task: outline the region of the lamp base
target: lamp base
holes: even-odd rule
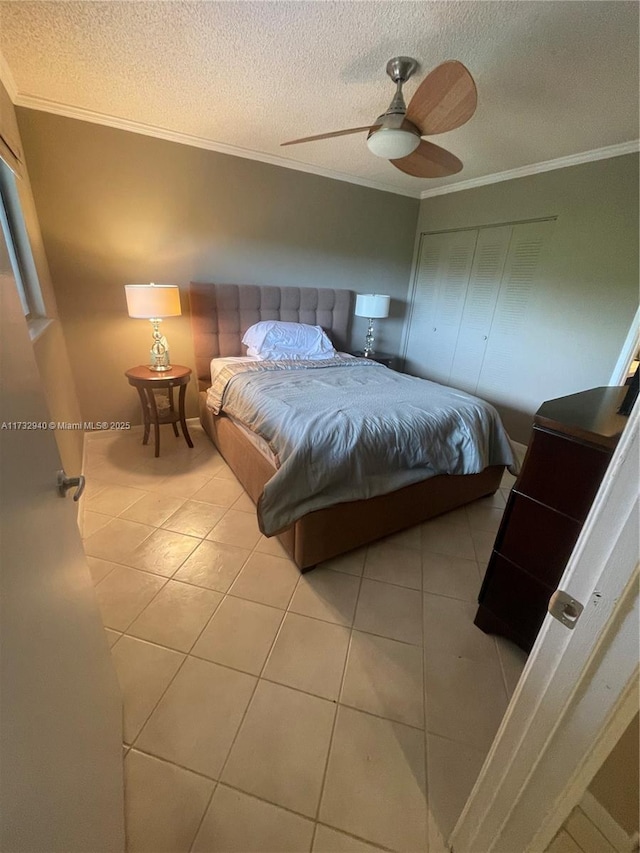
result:
[[[363,352],[364,357],[369,357],[375,354],[374,346],[374,338],[373,319],[369,317],[367,333],[365,339],[365,346]]]
[[[150,358],[149,369],[158,372],[166,372],[171,370],[168,343],[166,337],[160,334],[158,326],[160,320],[151,320],[154,327],[153,344],[150,350]]]

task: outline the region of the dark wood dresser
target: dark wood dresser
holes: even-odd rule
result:
[[[510,494],[481,589],[475,624],[486,632],[505,636],[529,653],[542,624],[550,597],[557,587],[627,419],[616,413],[628,389],[624,387],[602,387],[543,403],[535,416],[533,432],[521,472]]]

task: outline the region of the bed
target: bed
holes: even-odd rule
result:
[[[223,409],[217,415],[208,403],[208,393],[212,385],[211,374],[212,359],[245,357],[247,353],[241,339],[248,328],[259,321],[274,320],[322,326],[338,351],[348,351],[349,328],[353,310],[353,292],[343,290],[192,283],[190,287],[190,306],[199,397],[200,420],[205,430],[252,500],[259,505],[277,470],[277,464],[266,445]],[[300,569],[305,571],[324,561],[383,537],[400,531],[496,491],[499,485],[505,465],[510,463],[505,450],[500,464],[491,464],[479,473],[440,474],[364,499],[345,500],[307,512],[284,528],[278,528],[274,534]],[[373,371],[391,372],[385,367],[368,363],[367,381],[373,378]],[[341,375],[356,376],[346,369]],[[358,367],[357,375],[364,376],[363,370]]]

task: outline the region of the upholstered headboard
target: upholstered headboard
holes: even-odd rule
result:
[[[190,307],[196,366],[200,391],[210,386],[210,360],[215,357],[245,355],[246,349],[240,341],[248,327],[262,320],[278,320],[322,326],[338,350],[346,350],[348,346],[348,335],[353,309],[353,291],[328,289],[244,285],[227,285],[191,282],[190,287]]]

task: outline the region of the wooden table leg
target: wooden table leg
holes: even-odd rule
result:
[[[142,444],[147,445],[149,437],[150,427],[150,421],[148,405],[143,389],[139,387],[137,389],[141,404],[144,426],[144,434]]]
[[[190,448],[194,446],[188,431],[185,416],[185,406],[186,384],[180,385],[179,398],[179,418],[183,434],[187,443]]]
[[[168,387],[168,391],[169,405],[172,415],[175,411],[174,406],[173,392],[174,386],[170,384]],[[178,437],[179,435],[177,423],[174,421],[172,425],[175,436]]]
[[[147,388],[147,395],[149,400],[150,410],[154,426],[155,434],[155,458],[159,457],[160,445],[160,429],[159,418],[156,401],[153,389]]]

